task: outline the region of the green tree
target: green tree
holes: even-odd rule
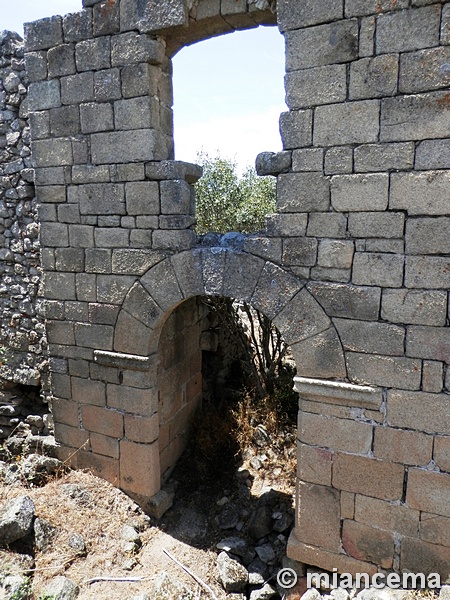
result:
[[[206,152],[200,152],[197,161],[203,168],[203,175],[195,186],[196,196],[196,205],[197,233],[202,234],[209,232],[225,233],[231,231],[246,233],[258,232],[264,229],[266,215],[275,211],[276,203],[276,190],[275,177],[259,177],[253,168],[248,168],[240,177],[237,172],[237,166],[234,161],[217,156],[213,159]]]

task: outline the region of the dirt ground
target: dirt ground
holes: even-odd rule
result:
[[[16,543],[13,549],[31,554],[34,558],[33,589],[36,598],[43,594],[51,579],[58,575],[64,575],[80,586],[80,600],[106,598],[117,600],[144,593],[154,597],[154,581],[163,571],[177,578],[201,598],[212,597],[173,561],[163,550],[168,552],[210,586],[219,600],[227,598],[216,573],[217,542],[223,538],[240,534],[235,530],[221,530],[217,522],[217,515],[224,503],[235,501],[243,484],[242,472],[249,490],[249,508],[256,503],[261,493],[271,489],[286,503],[292,504],[294,481],[292,477],[292,460],[288,461],[272,450],[261,453],[261,449],[248,450],[246,461],[241,459],[219,468],[220,476],[212,463],[209,473],[203,463],[195,470],[189,450],[182,458],[170,481],[175,490],[175,505],[158,521],[147,517],[131,499],[118,489],[88,472],[72,471],[50,481],[42,487],[0,484],[0,505],[18,496],[28,495],[33,500],[37,517],[50,523],[55,529],[48,548],[44,551],[37,550],[33,543]],[[128,548],[122,532],[124,525],[130,525],[140,532],[140,547],[135,550]],[[69,545],[69,539],[76,533],[85,541],[86,551],[81,552]],[[250,463],[258,453],[263,460],[256,470]],[[95,578],[124,579],[123,581],[88,581]]]

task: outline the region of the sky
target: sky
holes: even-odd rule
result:
[[[219,154],[223,157],[235,160],[241,172],[247,165],[253,165],[257,154],[263,151],[280,151],[281,145],[278,125],[280,113],[286,110],[284,99],[284,39],[275,27],[260,27],[252,30],[233,33],[204,41],[182,49],[174,58],[174,101],[175,149],[176,159],[195,162],[197,153],[202,150],[213,156]],[[81,10],[81,0],[0,0],[3,5],[0,12],[0,30],[7,29],[16,31],[23,36],[23,21],[30,21],[49,16]]]

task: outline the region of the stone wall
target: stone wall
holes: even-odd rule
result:
[[[278,0],[276,20],[286,39],[286,88],[289,110],[279,118],[284,152],[259,156],[259,172],[277,176],[277,214],[269,216],[264,234],[244,237],[238,246],[199,247],[193,229],[195,210],[192,184],[201,174],[196,166],[173,161],[171,55],[183,45],[220,33],[276,22],[269,3],[228,0],[169,0],[163,5],[132,0],[85,0],[82,12],[26,25],[27,71],[30,79],[29,102],[40,223],[55,426],[63,457],[74,454],[75,465],[92,468],[146,504],[161,486],[160,433],[151,428],[160,423],[158,396],[164,376],[164,324],[180,303],[207,294],[245,300],[271,318],[293,350],[299,376],[295,383],[300,396],[297,523],[288,548],[291,558],[323,568],[354,572],[386,570],[437,571],[447,578],[450,570],[449,454],[450,440],[448,291],[449,287],[449,167],[450,110],[449,93],[450,3],[434,0],[310,0],[300,3]]]
[[[27,91],[28,78],[25,69],[23,41],[16,33],[6,32],[0,33],[0,272],[1,276],[0,291],[0,345],[8,349],[0,368],[0,377],[8,380],[30,385],[38,385],[45,366],[42,352],[45,335],[43,319],[38,300],[38,295],[41,278],[37,215],[31,154],[31,138],[28,124]]]

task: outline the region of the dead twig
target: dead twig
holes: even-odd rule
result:
[[[83,581],[84,584],[91,584],[97,582],[141,582],[149,579],[145,577],[93,577],[95,578],[88,579]]]
[[[192,572],[189,568],[185,566],[172,555],[165,549],[162,551],[172,560],[179,566],[188,574],[201,586],[209,593],[210,593],[213,600],[219,600],[211,588],[199,577]]]

